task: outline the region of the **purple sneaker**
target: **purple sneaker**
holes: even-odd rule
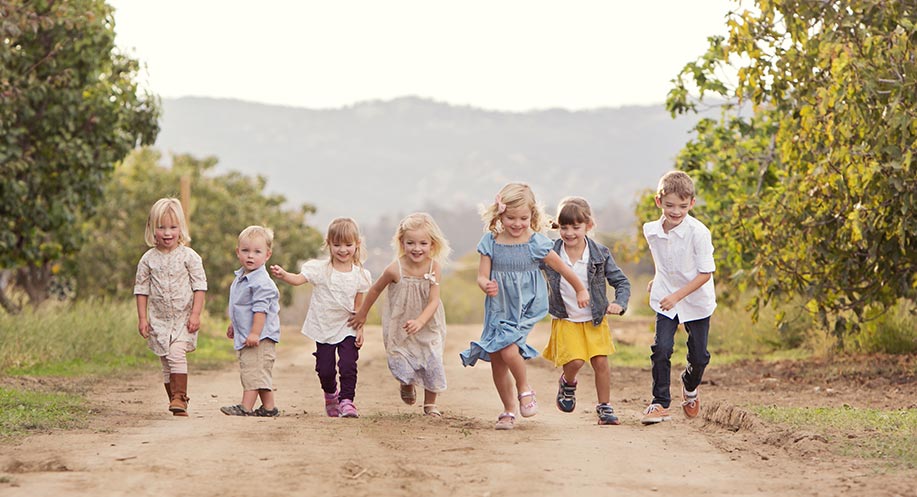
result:
[[[358,413],[357,409],[352,400],[348,399],[344,399],[340,401],[340,417],[349,418],[358,418]]]
[[[330,417],[340,417],[339,398],[339,393],[337,390],[334,394],[324,393],[324,398],[326,414]]]

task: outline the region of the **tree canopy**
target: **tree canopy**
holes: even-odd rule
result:
[[[696,111],[703,105],[722,106],[720,118],[703,118],[695,128],[695,136],[679,154],[676,166],[694,176],[699,192],[698,214],[713,230],[720,281],[756,288],[755,309],[770,301],[801,297],[818,322],[841,338],[858,327],[861,322],[901,300],[917,297],[917,167],[914,162],[917,139],[917,12],[914,2],[757,0],[754,8],[736,10],[727,17],[729,36],[709,38],[709,50],[696,61],[687,64],[675,80],[666,105],[673,115]],[[641,207],[642,219],[651,215],[646,200]]]
[[[0,177],[0,268],[16,271],[16,280],[36,305],[46,298],[53,263],[79,249],[81,229],[78,219],[91,214],[101,198],[102,189],[115,164],[137,145],[152,143],[158,132],[159,100],[137,87],[138,62],[116,51],[112,9],[102,0],[36,1],[0,0]]]
[[[211,311],[224,312],[227,304],[229,287],[240,264],[234,252],[238,235],[246,226],[257,224],[274,229],[275,239],[270,264],[279,264],[291,270],[298,267],[296,262],[317,256],[322,240],[321,233],[306,224],[307,216],[315,211],[309,204],[293,209],[287,208],[284,196],[265,194],[265,178],[245,176],[235,172],[219,175],[211,174],[218,161],[214,158],[199,159],[186,155],[175,155],[170,168],[159,164],[161,155],[153,149],[143,148],[132,152],[117,168],[104,190],[103,200],[95,214],[83,224],[85,243],[79,252],[66,263],[65,274],[74,278],[76,298],[121,296],[132,298],[135,273],[140,256],[148,249],[144,241],[144,229],[149,210],[155,201],[163,197],[179,197],[181,179],[184,175],[190,180],[191,188],[189,207],[191,247],[201,255],[208,280],[207,304]],[[287,303],[291,298],[292,286],[279,285]]]

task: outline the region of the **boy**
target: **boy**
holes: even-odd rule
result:
[[[659,180],[655,203],[663,213],[659,220],[644,224],[643,230],[654,260],[656,276],[649,282],[650,306],[656,313],[655,335],[652,353],[653,400],[643,413],[642,424],[652,424],[669,420],[671,355],[673,351],[674,337],[679,323],[683,324],[688,335],[687,367],[681,375],[684,413],[687,418],[696,417],[699,411],[698,387],[710,358],[707,346],[710,318],[716,306],[714,286],[712,275],[715,269],[710,231],[705,225],[688,214],[695,203],[694,183],[688,175],[680,171],[670,171]]]
[[[243,392],[241,404],[221,407],[220,411],[227,415],[278,417],[279,412],[275,405],[272,387],[272,369],[275,359],[275,346],[280,337],[279,312],[279,292],[264,266],[272,253],[273,231],[260,226],[249,226],[239,234],[236,253],[242,266],[235,273],[236,277],[231,285],[229,303],[230,324],[227,331],[227,337],[234,340],[234,345],[239,361]],[[262,404],[258,409],[252,410],[259,395]]]

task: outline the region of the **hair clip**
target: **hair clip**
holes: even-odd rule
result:
[[[501,214],[505,212],[506,208],[506,204],[502,203],[502,199],[500,195],[498,194],[495,198],[495,203],[497,207],[497,214]]]

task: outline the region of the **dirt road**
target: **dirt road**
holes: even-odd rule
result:
[[[593,411],[594,393],[590,371],[581,376],[577,412],[562,414],[552,404],[558,372],[539,359],[530,366],[531,381],[538,394],[541,411],[535,418],[518,420],[516,430],[499,432],[492,429],[500,407],[487,364],[463,369],[457,355],[480,332],[476,326],[450,326],[447,355],[448,391],[440,397],[445,419],[422,417],[420,407],[401,403],[397,385],[388,372],[378,329],[367,329],[367,342],[361,354],[356,404],[360,410],[360,419],[331,419],[324,416],[318,380],[313,372],[312,345],[295,330],[285,330],[275,370],[276,397],[284,415],[275,419],[224,417],[218,407],[239,402],[238,370],[207,371],[190,376],[191,417],[173,417],[166,411],[165,395],[154,367],[134,380],[111,383],[91,397],[98,412],[88,430],[33,436],[14,446],[0,446],[0,496],[230,496],[349,495],[353,496],[680,495],[712,497],[716,496],[837,495],[859,489],[870,480],[860,467],[839,467],[835,462],[784,457],[775,448],[757,447],[741,434],[712,427],[702,419],[685,420],[678,411],[671,422],[646,427],[639,424],[640,410],[648,399],[650,377],[647,372],[614,370],[612,402],[624,422],[619,426],[597,426]],[[546,342],[546,328],[537,328],[530,340],[537,348]],[[894,484],[866,495],[895,495]],[[713,404],[719,392],[709,387],[703,400]]]

